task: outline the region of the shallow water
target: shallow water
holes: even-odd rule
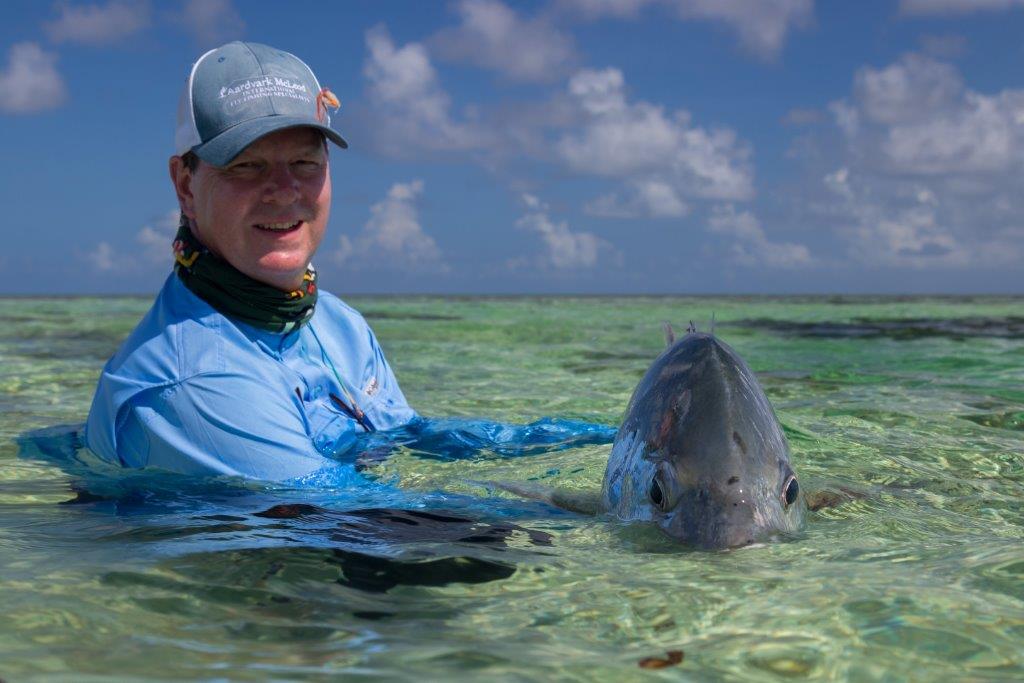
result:
[[[756,370],[785,427],[803,489],[846,487],[867,495],[839,507],[812,514],[799,538],[722,553],[676,547],[652,532],[561,512],[480,486],[488,480],[543,482],[582,490],[599,485],[610,446],[599,439],[519,452],[484,448],[467,457],[434,457],[407,446],[312,490],[107,472],[85,453],[69,460],[75,425],[84,420],[98,370],[150,303],[139,299],[0,300],[0,611],[0,679],[322,679],[330,677],[610,680],[639,676],[643,659],[658,658],[667,667],[645,675],[700,680],[1021,680],[1024,674],[1024,298],[803,298],[544,298],[502,299],[377,298],[353,300],[375,327],[411,403],[425,415],[524,423],[547,416],[616,426],[636,381],[662,347],[661,320],[709,322]],[[439,537],[379,536],[380,514],[338,512],[379,507],[440,512],[468,521],[445,522]],[[73,485],[97,496],[72,505]],[[26,441],[25,434],[54,425],[45,439]]]

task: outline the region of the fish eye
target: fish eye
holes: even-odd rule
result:
[[[652,480],[649,495],[651,502],[660,509],[664,509],[665,500],[665,496],[657,474]]]
[[[783,495],[785,504],[787,507],[793,504],[796,500],[800,489],[796,477],[791,475],[784,489]]]

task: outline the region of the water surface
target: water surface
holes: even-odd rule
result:
[[[708,323],[756,370],[783,423],[803,488],[847,486],[867,495],[845,505],[810,515],[805,532],[797,539],[725,552],[699,552],[675,546],[651,532],[564,513],[480,486],[490,480],[527,481],[580,489],[598,487],[610,446],[599,439],[519,451],[483,448],[453,458],[406,448],[384,452],[312,490],[107,472],[86,453],[67,459],[76,426],[84,420],[99,369],[149,305],[144,299],[0,299],[0,610],[0,679],[322,679],[335,675],[411,678],[618,680],[641,675],[640,661],[682,650],[683,661],[648,674],[702,680],[1021,680],[1024,673],[1024,300],[1017,298],[369,298],[352,300],[373,325],[412,405],[438,419],[480,417],[521,425],[545,416],[616,426],[634,385],[663,345],[661,321]],[[431,538],[374,533],[404,524],[346,511],[381,507],[447,513],[465,522],[441,522]],[[50,437],[26,446],[25,435],[44,428]]]

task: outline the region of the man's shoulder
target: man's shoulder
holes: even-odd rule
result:
[[[318,291],[318,307],[323,307],[328,310],[334,315],[340,315],[360,321],[365,325],[365,320],[360,312],[337,296],[320,288]]]
[[[370,328],[362,313],[335,295],[320,289],[318,295],[316,315],[312,320],[319,325],[327,324],[347,327],[356,332],[362,332]]]
[[[172,274],[168,279],[148,311],[108,363],[106,373],[130,378],[147,385],[173,384],[199,374],[224,371],[225,361],[224,346],[230,335],[223,316],[190,291]]]

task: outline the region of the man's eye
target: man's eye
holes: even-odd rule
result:
[[[231,170],[244,171],[249,171],[258,169],[259,165],[255,162],[239,162],[231,166]]]

